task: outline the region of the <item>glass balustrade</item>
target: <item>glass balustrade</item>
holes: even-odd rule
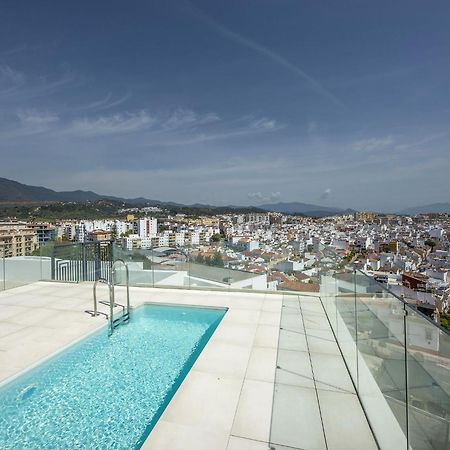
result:
[[[329,249],[322,247],[320,265],[321,300],[365,412],[379,445],[383,449],[448,449],[450,445],[449,431],[450,415],[450,333],[439,326],[429,317],[391,292],[382,284],[348,264]]]
[[[312,282],[320,284],[320,299],[360,400],[381,449],[449,449],[450,443],[450,334],[427,316],[366,274],[358,270],[328,247],[321,246]],[[110,241],[104,242],[56,244],[52,242],[40,247],[39,256],[0,258],[0,291],[41,280],[69,282],[93,281],[98,278],[109,279],[112,260],[122,259],[128,264],[131,286],[235,291],[280,292],[280,283],[272,283],[273,264],[267,263],[268,270],[260,270],[245,260],[245,254],[222,242],[209,246],[196,245],[171,248],[152,247],[145,249],[126,249]],[[301,287],[287,290],[283,294],[319,295]],[[125,279],[123,270],[120,266],[116,272],[114,283],[123,284]]]

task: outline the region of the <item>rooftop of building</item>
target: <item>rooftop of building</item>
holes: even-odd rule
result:
[[[146,303],[229,307],[228,312],[166,409],[142,448],[167,450],[188,448],[222,450],[267,449],[271,446],[276,449],[332,448],[377,449],[376,444],[318,297],[305,297],[241,293],[140,288],[130,288],[134,308]],[[70,284],[40,282],[0,292],[0,381],[5,381],[57,353],[95,330],[107,327],[103,317],[92,317],[83,311],[92,307],[92,283]],[[118,288],[118,298],[124,291]]]

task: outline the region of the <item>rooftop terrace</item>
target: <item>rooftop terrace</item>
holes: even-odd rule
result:
[[[131,288],[132,306],[137,307],[144,303],[155,303],[225,307],[230,309],[167,408],[143,448],[160,449],[196,448],[201,449],[266,449],[272,446],[278,449],[376,448],[376,444],[318,297],[311,297],[144,288]],[[92,283],[74,284],[40,282],[0,292],[0,379],[4,381],[59,351],[98,328],[105,327],[106,320],[102,316],[91,317],[83,311],[92,307]]]
[[[260,285],[232,287],[229,281],[211,283],[210,277],[202,278],[201,266],[187,266],[186,270],[151,271],[151,283],[140,267],[131,275],[131,301],[134,309],[146,303],[227,307],[228,311],[147,439],[143,448],[160,449],[272,449],[283,450],[310,449],[407,449],[447,449],[449,444],[450,394],[450,336],[426,317],[364,274],[345,264],[339,257],[324,249],[320,259],[320,293],[301,293],[259,290]],[[97,329],[106,328],[104,316],[92,317],[84,312],[92,307],[92,281],[80,280],[77,259],[44,258],[16,260],[15,264],[29,275],[34,267],[36,277],[54,281],[36,281],[32,277],[7,285],[12,288],[0,292],[0,381],[5,382]],[[72,270],[79,275],[75,283],[57,282],[60,274],[70,274]],[[118,272],[115,282],[124,284],[123,273]],[[124,296],[124,286],[117,286],[117,297]],[[106,270],[107,262],[96,265],[96,270]],[[205,273],[217,274],[210,266]]]

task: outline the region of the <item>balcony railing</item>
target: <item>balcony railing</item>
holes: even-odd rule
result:
[[[329,249],[325,248],[321,253],[321,299],[342,354],[369,422],[380,447],[384,449],[448,449],[450,445],[450,334],[426,316],[367,275],[347,264]]]
[[[320,299],[354,385],[374,435],[381,449],[450,449],[450,334],[414,307],[373,279],[350,265],[328,248],[321,248],[318,254],[316,282],[320,282]],[[43,247],[39,256],[0,259],[0,290],[41,280],[75,282],[88,281],[108,277],[112,261],[120,258],[128,263],[131,286],[219,290],[224,291],[238,290],[278,292],[280,286],[270,280],[267,272],[239,270],[240,264],[232,259],[233,248],[218,246],[209,259],[199,257],[197,247],[185,247],[165,252],[158,248],[125,250],[111,242],[59,245],[49,244]],[[309,283],[305,283],[304,291],[298,290],[297,294],[310,293]],[[118,270],[116,284],[124,280],[124,274]]]
[[[144,249],[125,249],[111,241],[57,244],[49,243],[41,247],[39,256],[4,258],[0,261],[0,290],[38,281],[59,281],[72,282],[93,281],[99,278],[108,278],[112,260],[121,259],[127,262],[130,274],[130,286],[146,287],[164,287],[188,289],[247,290],[270,292],[285,291],[318,295],[318,277],[313,275],[309,282],[281,283],[270,276],[275,272],[268,264],[253,265],[252,269],[247,269],[248,265],[238,257],[234,258],[228,255],[240,255],[241,251],[221,243],[209,247],[209,256],[203,256],[202,252],[206,246],[188,246],[164,249],[159,247]],[[116,283],[120,283],[122,273],[118,270]]]

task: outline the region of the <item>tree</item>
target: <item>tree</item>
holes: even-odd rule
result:
[[[220,242],[220,241],[222,237],[220,233],[218,233],[214,234],[211,238],[212,242]]]
[[[433,251],[433,250],[436,245],[435,241],[431,240],[433,239],[428,239],[425,241],[425,245],[429,247],[431,247],[431,251]]]

